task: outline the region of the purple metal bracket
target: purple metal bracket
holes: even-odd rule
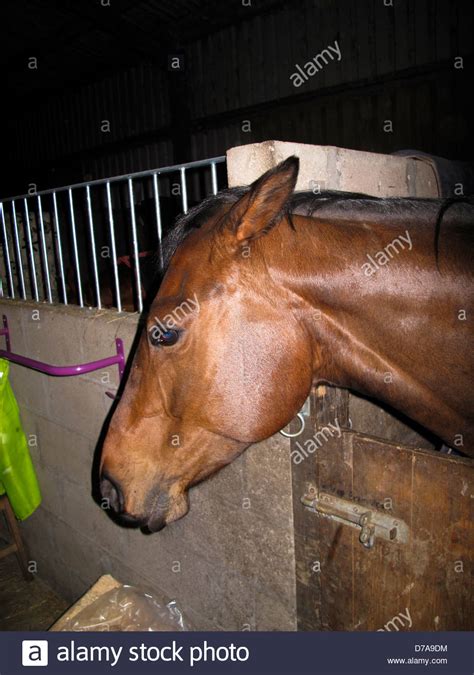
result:
[[[11,344],[7,317],[3,314],[3,328],[0,329],[0,334],[6,337],[6,350],[0,349],[0,358],[4,358],[12,362],[52,376],[73,376],[91,372],[114,365],[118,365],[119,373],[119,380],[123,376],[125,365],[125,358],[122,339],[116,338],[115,342],[116,346],[116,355],[84,364],[79,364],[67,366],[57,366],[49,364],[23,356],[11,352]]]

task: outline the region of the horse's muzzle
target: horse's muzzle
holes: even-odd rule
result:
[[[146,529],[151,533],[155,533],[163,529],[166,525],[166,517],[163,513],[162,515],[155,515],[150,517],[146,524]]]
[[[112,510],[115,514],[120,515],[123,511],[123,506],[124,502],[123,498],[123,494],[119,486],[103,473],[100,483],[100,490],[102,498],[105,502],[107,508]]]
[[[124,497],[119,485],[104,473],[101,478],[100,483],[100,490],[102,498],[105,503],[103,507],[111,511],[115,517],[121,524],[130,526],[140,527],[146,524],[146,519],[142,519],[125,512],[124,507]]]

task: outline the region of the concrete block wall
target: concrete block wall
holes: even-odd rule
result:
[[[174,598],[197,629],[257,630],[291,630],[295,628],[294,561],[288,441],[281,436],[256,446],[214,478],[191,490],[191,512],[182,520],[151,536],[115,525],[91,498],[91,474],[94,451],[111,403],[105,392],[117,388],[119,371],[116,367],[76,377],[55,379],[11,363],[10,380],[19,404],[43,496],[41,507],[22,524],[22,531],[39,574],[72,603],[103,573],[110,573],[124,583],[136,584],[154,591],[164,599]],[[129,350],[137,329],[137,315],[5,300],[0,300],[0,312],[8,315],[13,351],[47,362],[61,365],[95,360],[115,353],[114,337],[121,337]]]
[[[321,190],[325,189],[358,192],[380,197],[397,196],[437,197],[438,193],[437,181],[433,169],[429,164],[410,158],[351,150],[332,146],[323,146],[271,140],[232,148],[227,153],[227,165],[229,186],[243,185],[253,182],[264,172],[293,154],[300,158],[300,170],[295,190],[311,190],[319,183]]]

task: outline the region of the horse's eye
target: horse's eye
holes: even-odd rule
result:
[[[158,330],[155,329],[150,331],[150,343],[154,346],[171,346],[175,344],[178,340],[179,336],[179,331],[172,329],[164,331]]]

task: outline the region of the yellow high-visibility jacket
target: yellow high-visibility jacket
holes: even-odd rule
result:
[[[41,495],[25,435],[21,424],[18,406],[8,380],[9,364],[5,359],[0,359],[0,495],[6,493],[17,518],[23,520],[33,513],[41,501]]]

